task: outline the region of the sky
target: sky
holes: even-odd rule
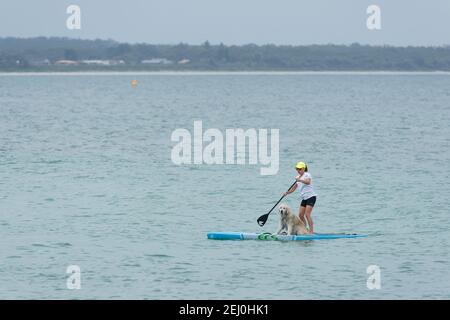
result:
[[[221,0],[41,0],[37,1],[23,0],[0,0],[0,37],[17,37],[58,36],[87,39],[112,39],[117,41],[133,43],[176,44],[182,42],[190,44],[201,44],[207,40],[213,44],[239,45],[251,43],[258,44],[297,45],[320,44],[350,44],[356,42],[373,45],[418,46],[431,46],[450,45],[450,0]],[[65,11],[69,5],[78,5],[81,10],[81,30],[69,30],[65,24],[69,16]],[[381,30],[369,30],[365,24],[369,15],[365,12],[370,5],[378,5],[381,10]]]

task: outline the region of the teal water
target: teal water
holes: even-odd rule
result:
[[[292,74],[85,75],[15,76],[2,74],[0,81],[0,299],[39,299],[437,299],[450,299],[449,209],[450,205],[450,75]],[[192,131],[194,120],[201,120],[205,129],[250,128],[278,128],[280,132],[280,169],[277,175],[261,176],[260,165],[174,165],[171,160],[171,133],[179,127]],[[316,232],[353,232],[370,234],[369,238],[328,240],[308,242],[215,241],[205,239],[208,231],[274,232],[277,227],[277,217],[274,213],[262,229],[255,220],[273,206],[295,177],[293,165],[300,160],[308,162],[319,197],[313,215]],[[81,290],[68,290],[66,269],[70,264],[81,267]],[[379,265],[381,272],[381,289],[369,290],[366,285],[368,265]],[[285,201],[297,211],[299,199],[293,193]],[[136,89],[130,86],[131,79],[139,80]]]

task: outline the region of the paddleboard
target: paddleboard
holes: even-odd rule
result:
[[[288,241],[317,240],[331,239],[348,238],[359,238],[366,237],[369,235],[363,234],[335,233],[317,233],[305,235],[280,235],[268,233],[256,233],[234,232],[210,232],[206,235],[208,239],[219,240],[265,240]]]

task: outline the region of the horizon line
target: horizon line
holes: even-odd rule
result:
[[[218,46],[223,45],[228,47],[235,46],[258,46],[256,47],[271,46],[281,47],[286,46],[296,47],[317,46],[344,46],[348,47],[352,46],[375,47],[407,48],[450,48],[450,43],[437,45],[403,45],[381,44],[370,44],[357,42],[345,43],[320,43],[298,44],[278,44],[272,43],[258,44],[250,42],[243,44],[226,44],[222,42],[214,43],[207,39],[203,43],[195,44],[181,41],[177,43],[161,43],[139,42],[126,42],[120,41],[110,38],[105,39],[103,38],[88,38],[60,36],[31,36],[27,37],[13,36],[0,36],[0,40],[10,39],[27,40],[44,39],[48,40],[55,39],[61,40],[96,41],[114,42],[115,44],[143,45],[176,46],[181,44],[191,46],[201,46],[207,43],[212,46]]]

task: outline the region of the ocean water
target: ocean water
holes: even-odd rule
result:
[[[0,299],[450,299],[450,294],[450,163],[450,74],[320,74],[310,73],[210,74],[181,74],[0,75]],[[280,129],[279,170],[276,175],[260,175],[261,164],[229,165],[175,165],[171,158],[173,131],[181,127],[193,132],[194,121],[202,121],[204,130],[214,127],[222,132],[229,128]],[[270,209],[291,184],[296,173],[292,166],[298,161],[307,161],[318,196],[313,215],[316,232],[345,232],[370,234],[367,238],[304,242],[222,241],[206,240],[206,233],[212,231],[275,232],[278,223],[277,214],[272,214],[264,227],[256,225],[256,219]],[[81,271],[81,289],[67,289],[69,265],[78,265]],[[369,290],[367,269],[372,264],[380,267],[380,289]],[[298,211],[299,197],[292,193],[284,201]],[[129,84],[134,78],[139,82],[134,88]]]

